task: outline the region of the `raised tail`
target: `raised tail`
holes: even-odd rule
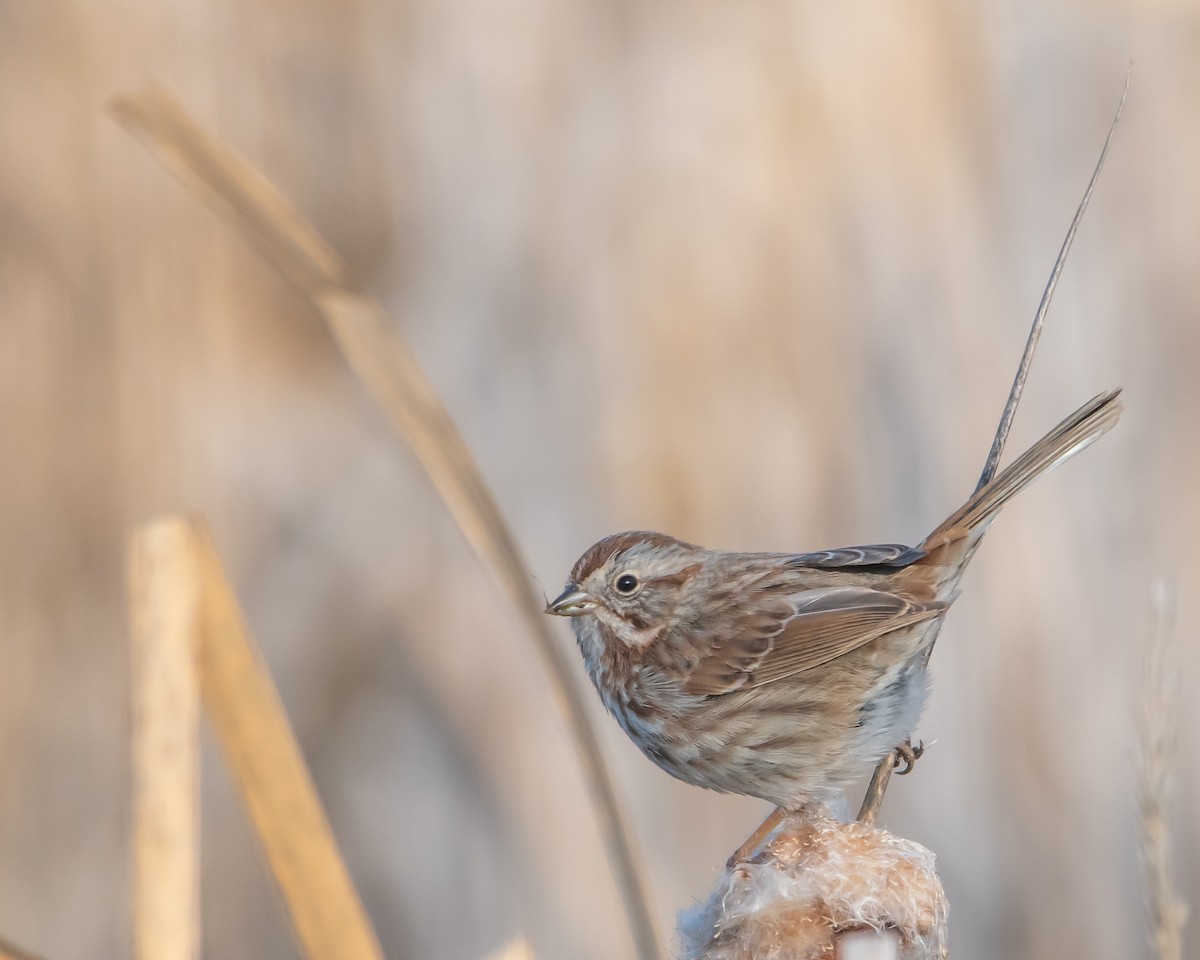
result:
[[[1033,482],[1036,478],[1062,463],[1091,444],[1115,425],[1121,413],[1120,388],[1094,398],[1064,420],[1011,464],[978,490],[956,511],[934,530],[918,548],[930,552],[968,536],[974,531],[981,534],[995,514],[1010,498]]]

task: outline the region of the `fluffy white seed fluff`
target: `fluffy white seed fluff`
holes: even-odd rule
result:
[[[947,903],[936,872],[934,855],[924,847],[859,822],[844,823],[826,816],[789,819],[755,858],[725,872],[707,903],[679,914],[682,960],[807,960],[845,956],[841,946],[849,933],[866,930],[894,932],[894,948],[882,943],[883,952],[869,955],[914,960],[942,960],[946,955]]]

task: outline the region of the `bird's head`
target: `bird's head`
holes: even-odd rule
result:
[[[587,627],[589,618],[595,618],[627,646],[646,646],[677,621],[690,584],[703,567],[707,550],[659,533],[636,531],[606,537],[589,548],[575,564],[566,588],[546,609],[547,613],[577,619],[576,633]]]

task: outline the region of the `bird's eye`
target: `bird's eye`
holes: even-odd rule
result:
[[[615,583],[616,590],[621,594],[630,595],[639,587],[639,580],[635,575],[627,573],[618,577]]]

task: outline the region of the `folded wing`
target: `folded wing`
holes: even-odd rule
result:
[[[684,668],[683,685],[688,694],[707,696],[725,694],[740,689],[773,683],[829,662],[889,632],[939,617],[947,607],[941,602],[919,603],[889,592],[858,586],[840,586],[797,590],[792,593],[761,595],[746,605],[746,613],[729,617],[730,630],[718,632],[722,640],[705,650]]]

